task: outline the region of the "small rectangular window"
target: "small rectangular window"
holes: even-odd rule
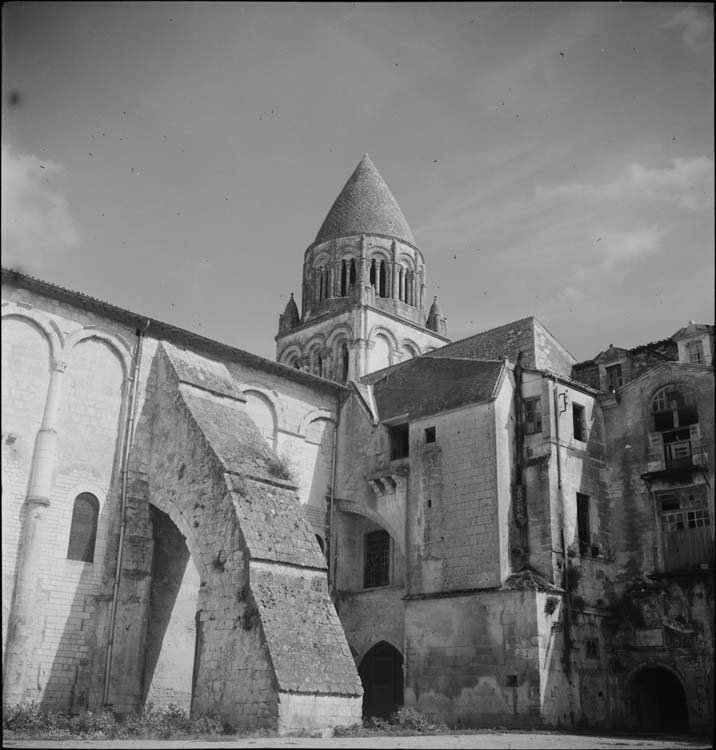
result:
[[[589,496],[578,492],[576,497],[577,503],[577,532],[580,555],[586,554],[590,548],[591,540],[590,529]]]
[[[409,456],[409,428],[408,424],[402,424],[388,427],[390,439],[391,461]]]
[[[364,588],[388,585],[390,568],[390,536],[387,531],[379,530],[365,535]]]
[[[587,659],[599,659],[599,640],[596,638],[590,638],[585,640],[586,654]]]
[[[524,404],[525,432],[527,434],[531,434],[541,432],[541,397],[525,399]]]
[[[433,427],[429,427],[425,429],[425,443],[434,443],[436,439],[436,429],[433,425]]]
[[[623,385],[622,367],[621,363],[611,366],[607,367],[606,370],[608,385],[608,389],[610,392],[614,392]]]
[[[574,403],[573,404],[573,435],[575,440],[584,441],[586,440],[585,411],[584,406]]]

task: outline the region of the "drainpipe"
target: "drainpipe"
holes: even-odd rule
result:
[[[339,395],[337,398],[337,406],[336,419],[333,426],[333,439],[332,456],[331,479],[329,504],[328,555],[328,574],[329,594],[333,601],[335,590],[335,571],[333,568],[335,561],[333,533],[333,521],[335,494],[337,445],[338,437],[338,429],[340,418],[341,399]]]
[[[562,514],[562,518],[560,526],[560,534],[563,558],[563,587],[565,591],[565,611],[563,631],[564,667],[569,686],[568,692],[570,712],[570,722],[574,724],[574,700],[571,676],[571,594],[569,574],[569,565],[564,533],[565,516],[564,497],[562,484],[559,427],[559,416],[567,410],[567,392],[558,395],[557,388],[557,381],[554,377],[554,391],[556,451],[558,474],[558,489]],[[564,409],[559,410],[559,396],[564,398]]]
[[[108,641],[107,646],[103,692],[103,706],[108,707],[109,692],[112,663],[119,589],[123,557],[124,541],[127,525],[127,484],[129,455],[134,428],[136,396],[137,392],[143,342],[144,336],[150,325],[150,320],[146,320],[144,328],[136,330],[137,340],[135,351],[133,372],[131,378],[131,390],[124,441],[121,468],[121,524],[113,589]]]
[[[8,625],[7,653],[4,668],[3,705],[8,706],[18,704],[26,698],[25,691],[36,648],[42,618],[40,610],[42,605],[37,602],[37,585],[40,566],[45,557],[43,541],[43,530],[50,498],[56,456],[58,417],[66,362],[54,357],[51,361],[51,370],[41,427],[37,435],[30,474],[18,560],[13,604]]]
[[[559,423],[560,415],[567,410],[567,393],[558,394],[557,379],[553,378],[554,383],[553,392],[554,400],[555,422],[556,451],[558,482],[558,490],[562,517],[560,527],[560,536],[563,560],[563,587],[565,591],[565,613],[563,635],[565,673],[569,680],[571,672],[571,636],[570,632],[571,616],[571,596],[568,569],[568,559],[564,533],[565,514],[561,470]],[[559,400],[560,394],[564,399],[564,406],[562,410],[559,409]],[[571,689],[570,691],[570,705],[571,703]]]
[[[519,542],[521,550],[520,557],[520,566],[529,562],[529,543],[526,489],[524,481],[525,447],[523,414],[524,404],[522,390],[523,381],[522,354],[520,349],[513,372],[515,383],[514,399],[515,421],[515,460],[513,498],[515,504],[514,517],[519,533]]]

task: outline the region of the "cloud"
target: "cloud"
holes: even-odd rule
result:
[[[673,158],[671,166],[663,169],[646,167],[637,163],[629,165],[625,173],[617,177],[611,182],[600,184],[569,182],[550,187],[538,185],[535,191],[537,199],[564,198],[574,198],[582,200],[607,200],[619,202],[649,199],[670,202],[679,207],[693,211],[705,209],[711,210],[714,202],[714,160],[705,156],[689,158]]]
[[[649,227],[643,227],[632,230],[620,231],[604,231],[599,233],[598,253],[601,257],[601,265],[604,270],[610,272],[622,270],[646,256],[653,255],[659,252],[663,231],[657,224]]]
[[[64,171],[60,164],[31,155],[17,152],[8,145],[2,144],[2,187],[1,226],[3,257],[3,265],[16,268],[29,266],[35,268],[42,266],[49,257],[64,252],[77,244],[80,237],[79,227],[71,213],[68,202],[62,191]]]
[[[704,7],[688,6],[679,12],[661,27],[668,30],[674,29],[681,32],[681,37],[686,47],[698,55],[706,55],[713,56],[713,46],[714,24],[713,13],[710,7]]]

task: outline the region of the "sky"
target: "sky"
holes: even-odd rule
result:
[[[428,301],[437,294],[452,341],[534,314],[580,362],[613,344],[627,348],[670,336],[690,321],[714,323],[714,6],[682,3],[336,3],[6,2],[2,7],[2,265],[272,359],[279,317],[292,291],[300,302],[303,255],[348,177],[366,152],[392,190],[426,259]]]

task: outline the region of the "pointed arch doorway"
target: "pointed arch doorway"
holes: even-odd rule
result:
[[[631,687],[633,704],[639,729],[648,732],[688,732],[689,723],[686,697],[682,684],[676,675],[668,669],[658,666],[650,666],[642,669],[632,678]]]
[[[359,675],[364,689],[363,704],[363,717],[373,716],[387,718],[399,707],[403,705],[403,658],[399,651],[387,642],[381,641],[373,646],[364,656],[359,665]]]

